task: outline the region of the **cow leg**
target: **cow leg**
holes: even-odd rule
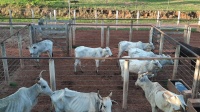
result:
[[[83,73],[83,71],[81,65],[81,61],[79,59],[79,66],[82,73]]]
[[[99,61],[100,60],[95,60],[96,64],[96,73],[98,73]]]
[[[152,106],[152,112],[158,112],[158,109],[156,107]]]
[[[76,68],[79,62],[79,60],[77,59],[75,59],[74,68],[74,72],[76,72]]]
[[[118,57],[119,59],[122,53],[122,51],[120,49],[118,53]]]

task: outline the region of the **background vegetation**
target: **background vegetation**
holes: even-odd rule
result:
[[[200,0],[5,0],[0,0],[0,5],[3,6],[11,6],[15,5],[23,7],[32,6],[32,7],[37,6],[41,8],[43,7],[58,8],[65,8],[69,6],[68,3],[71,1],[71,3],[70,7],[73,8],[97,8],[107,8],[121,10],[119,9],[134,10],[171,10],[190,11],[198,11],[200,7]],[[78,1],[79,2],[75,4],[74,1]]]

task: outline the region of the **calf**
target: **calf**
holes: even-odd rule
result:
[[[52,57],[53,55],[53,42],[50,40],[44,40],[42,41],[41,41],[37,43],[35,43],[29,46],[28,47],[31,57],[38,58],[39,57],[41,53],[46,52],[48,53],[49,57]],[[39,59],[35,60],[38,62],[39,62]]]
[[[165,112],[172,112],[180,110],[185,110],[186,103],[185,102],[182,95],[178,95],[169,91],[164,88],[157,82],[152,82],[147,78],[153,76],[153,74],[149,75],[146,73],[139,75],[137,81],[135,83],[136,86],[140,86],[143,90],[145,92],[145,96],[149,103],[150,103],[152,110],[152,112],[158,112],[158,109],[160,109]]]
[[[103,48],[98,47],[100,48],[93,48],[82,46],[78,46],[80,47],[75,48],[75,57],[78,58],[90,57],[91,58],[99,58],[112,56],[112,53],[109,47]],[[82,68],[81,67],[81,63],[80,59],[75,59],[74,68],[74,72],[76,72],[76,68],[79,63],[79,65],[82,72],[83,72]],[[96,65],[96,71],[98,74],[99,60],[100,59],[95,59]],[[106,60],[102,60],[102,62],[104,61]]]
[[[125,41],[121,41],[120,43],[119,41],[118,47],[119,51],[118,54],[118,58],[120,58],[123,52],[126,51],[127,51],[131,48],[137,48],[142,49],[148,51],[154,50],[155,48],[153,44],[154,43],[149,42],[151,43],[144,43],[140,41],[136,42]]]

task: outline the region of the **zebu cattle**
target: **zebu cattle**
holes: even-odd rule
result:
[[[106,97],[101,97],[99,94],[99,92],[97,93],[92,92],[88,93],[84,93],[71,90],[67,88],[59,90],[56,91],[51,95],[50,96],[56,112],[111,112],[112,105],[112,101],[114,102],[116,101],[111,100],[112,92]]]
[[[37,83],[32,86],[28,88],[24,87],[19,88],[18,91],[17,91],[9,96],[8,96],[4,98],[0,99],[0,112],[31,112],[31,109],[36,105],[38,100],[38,96],[41,94],[51,95],[53,92],[48,85],[48,84],[41,76],[41,75],[43,71],[42,70],[39,76]]]
[[[162,68],[162,66],[158,60],[139,60],[135,59],[133,60],[129,60],[129,69],[128,67],[129,72],[133,73],[138,74],[149,72],[156,72],[154,71],[158,70]],[[124,76],[124,65],[125,59],[120,59],[119,61],[120,63],[121,73],[122,79]],[[130,58],[130,56],[124,56],[121,58]]]
[[[184,99],[182,95],[178,95],[169,91],[164,88],[157,82],[153,82],[148,79],[148,77],[152,77],[153,75],[154,74],[149,75],[146,73],[138,75],[138,78],[136,82],[135,83],[136,86],[140,86],[143,90],[145,92],[145,96],[149,103],[150,103],[152,110],[152,112],[158,112],[158,108],[159,109],[165,112],[170,112],[179,111],[183,109],[184,111],[186,105]]]
[[[28,47],[31,57],[39,58],[37,57],[39,57],[41,53],[46,52],[48,53],[49,57],[52,57],[53,55],[53,42],[50,40],[45,40],[41,41],[37,43],[35,43],[29,46]],[[37,59],[37,62],[39,62],[39,59]]]
[[[125,51],[127,51],[131,48],[137,48],[142,49],[148,51],[154,50],[155,48],[153,44],[154,43],[149,42],[151,43],[144,43],[140,41],[136,42],[125,41],[121,41],[120,43],[119,41],[118,47],[119,51],[118,54],[118,58],[121,57],[122,53]]]
[[[161,55],[156,54],[150,51],[145,51],[141,49],[137,48],[132,48],[128,50],[128,55],[132,58],[136,58],[136,57],[140,58],[138,57],[146,58],[144,57],[150,58],[148,57],[163,58],[170,58],[168,59],[159,59],[159,61],[162,66],[167,65],[172,65],[174,63],[173,60],[172,60],[170,55],[161,54]]]
[[[112,53],[109,47],[103,48],[97,47],[99,48],[93,48],[82,46],[78,46],[80,47],[75,48],[75,57],[78,58],[83,58],[87,57],[92,58],[100,58],[105,57],[105,58],[113,55],[112,54]],[[82,72],[83,72],[82,68],[81,67],[81,63],[80,59],[75,59],[74,68],[74,72],[76,72],[76,68],[79,63],[79,65]],[[96,65],[96,71],[98,74],[99,60],[100,59],[95,59]],[[101,62],[105,61],[106,60],[102,60]]]

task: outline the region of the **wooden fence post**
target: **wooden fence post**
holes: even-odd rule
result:
[[[136,20],[137,18],[136,23],[137,25],[139,24],[139,20],[140,14],[139,10],[137,11],[137,15]],[[138,26],[136,28],[136,30],[138,30]]]
[[[174,62],[174,66],[173,70],[172,79],[175,79],[177,72],[178,67],[179,59],[175,59]],[[175,58],[179,58],[180,50],[180,45],[177,45],[176,48],[175,54]]]
[[[129,41],[132,41],[132,37],[133,27],[133,20],[131,20],[131,23],[129,35]]]
[[[74,43],[72,43],[74,47],[75,43],[76,39],[75,39],[75,20],[73,18],[73,23],[74,25],[70,26],[72,27],[72,35],[73,41],[72,42]]]
[[[199,72],[200,68],[200,59],[198,56],[198,60],[197,58],[195,69],[193,82],[192,89],[192,99],[198,98],[198,91],[199,93],[198,89],[199,91],[200,77],[200,70]]]
[[[97,10],[94,11],[95,17],[95,23],[97,24],[98,23],[97,20]]]
[[[33,40],[34,36],[33,37],[34,33],[34,29],[32,25],[30,25],[29,28],[29,32],[30,44],[31,46],[33,44]]]
[[[72,26],[70,24],[69,29],[69,56],[73,55],[72,54]]]
[[[57,16],[56,11],[56,10],[54,10],[54,20],[56,20],[56,14]]]
[[[161,55],[163,52],[163,48],[164,40],[164,36],[165,35],[161,34],[160,41],[159,54]]]
[[[109,47],[110,35],[110,26],[107,26],[107,30],[106,43],[106,47]]]
[[[188,25],[185,25],[184,29],[184,33],[183,38],[184,36],[184,41],[186,44],[187,40],[187,35],[188,29]]]
[[[177,25],[179,25],[180,15],[180,11],[178,11],[178,16]]]
[[[10,78],[9,80],[9,75],[8,66],[7,59],[2,59],[4,71],[5,80],[7,83],[8,85]],[[6,52],[5,43],[1,43],[1,49],[2,57],[6,57]]]
[[[53,59],[49,59],[49,65],[50,79],[50,84],[52,91],[55,91],[56,90],[56,86],[55,75],[55,67],[54,60]]]
[[[32,23],[34,23],[35,22],[33,18],[35,18],[34,11],[35,10],[31,9],[32,19]]]
[[[18,35],[18,42],[19,56],[20,58],[23,57],[22,50],[22,42],[21,37],[22,39],[21,35]],[[20,67],[23,68],[24,68],[24,60],[22,59],[20,59]]]
[[[154,43],[152,42],[153,36],[153,27],[151,27],[149,34],[149,42],[150,42]]]
[[[158,11],[157,14],[157,28],[159,26],[160,28],[160,11]]]
[[[12,20],[12,10],[9,9],[9,18],[10,30],[10,36],[13,35],[13,31]]]
[[[66,23],[65,25],[66,37],[66,44],[67,56],[69,56],[69,24]]]
[[[116,10],[116,26],[118,23],[118,10]],[[116,27],[116,31],[118,29],[117,25]]]
[[[50,20],[52,20],[52,13],[50,12],[49,14],[50,18],[49,16]]]
[[[187,32],[187,39],[186,43],[189,44],[190,44],[190,40],[191,32],[191,27],[189,25]]]
[[[101,47],[104,47],[104,28],[103,23],[104,25],[103,19],[101,23],[102,24],[101,29]]]
[[[127,109],[127,101],[128,93],[129,79],[129,60],[125,60],[124,65],[124,72],[123,76],[124,74],[123,88],[123,100],[122,107],[123,109]]]

